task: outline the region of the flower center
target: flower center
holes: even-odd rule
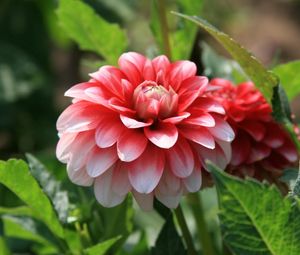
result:
[[[153,81],[145,81],[139,85],[135,90],[133,94],[134,106],[137,112],[138,117],[145,120],[152,119],[156,119],[158,118],[163,119],[169,117],[177,111],[178,101],[178,96],[171,87],[168,91],[164,86],[158,84]]]

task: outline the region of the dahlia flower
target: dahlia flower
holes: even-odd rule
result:
[[[298,158],[296,147],[287,133],[272,117],[272,111],[271,107],[264,98],[262,94],[257,90],[252,82],[244,82],[235,87],[230,81],[223,79],[218,78],[211,80],[210,85],[219,88],[210,93],[210,97],[214,98],[222,104],[226,111],[226,116],[225,118],[234,130],[236,138],[232,143],[232,158],[227,168],[228,171],[240,176],[250,175],[259,179],[267,178],[266,174],[271,173],[272,175],[279,176],[284,168],[292,166]]]
[[[178,61],[171,64],[166,56],[160,56],[151,60],[137,53],[131,52],[121,55],[118,62],[119,67],[109,66],[103,66],[97,72],[90,74],[91,80],[76,85],[68,90],[65,95],[73,98],[72,104],[61,114],[57,122],[57,127],[60,139],[57,146],[57,156],[59,160],[67,164],[67,170],[70,180],[79,185],[86,186],[93,185],[96,198],[103,206],[110,207],[120,204],[130,191],[142,209],[147,210],[152,208],[154,196],[168,207],[173,208],[178,205],[181,195],[185,193],[198,191],[201,185],[201,170],[205,165],[204,160],[208,158],[223,168],[229,162],[231,155],[230,143],[234,137],[233,131],[223,117],[225,111],[221,104],[214,100],[205,96],[205,92],[209,89],[207,77],[196,76],[196,65],[189,61]]]

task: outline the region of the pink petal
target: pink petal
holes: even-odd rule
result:
[[[172,124],[167,123],[163,123],[161,122],[154,129],[150,127],[143,128],[146,136],[152,143],[161,148],[171,148],[176,142],[178,138],[178,132],[176,126]]]
[[[68,165],[66,166],[70,169],[74,170],[74,171],[78,170],[83,167],[86,163],[86,161],[87,157],[90,152],[95,146],[95,141],[93,137],[93,135],[94,135],[92,131],[88,131],[88,132],[79,133],[76,138],[72,144],[70,148]]]
[[[136,160],[128,164],[129,174],[129,179],[131,184],[137,192],[141,193],[145,193],[147,194],[152,192],[157,185],[162,175],[164,167],[164,154],[159,150],[152,145],[148,144],[147,148],[141,156]]]
[[[215,147],[215,139],[212,135],[206,128],[200,127],[194,127],[185,125],[181,125],[183,126],[180,126],[179,130],[182,135],[189,140],[190,140],[205,147],[210,149],[214,149]]]
[[[147,59],[144,66],[143,72],[143,76],[144,80],[156,81],[155,80],[155,71],[151,60]]]
[[[218,102],[217,101],[207,97],[199,97],[201,98],[197,98],[195,102],[195,106],[193,106],[193,109],[197,110],[203,110],[208,112],[212,112],[222,114],[222,115],[225,114],[225,111],[222,105]]]
[[[235,166],[245,163],[250,154],[251,146],[249,139],[245,136],[237,134],[236,138],[232,143],[232,158],[230,163]]]
[[[85,168],[82,168],[76,171],[72,170],[74,169],[67,168],[67,173],[70,180],[75,184],[82,186],[91,186],[93,183],[94,179],[89,176],[86,171]]]
[[[119,137],[121,135],[124,130],[124,128],[122,124],[119,120],[113,119],[108,119],[105,121],[101,121],[97,129],[96,128],[95,138],[97,145],[101,148],[105,148],[110,147],[114,144],[115,144]]]
[[[200,111],[196,112],[192,112],[192,116],[191,116],[183,121],[183,123],[184,123],[201,126],[208,127],[214,127],[215,125],[215,121],[213,117],[208,113],[202,112],[203,111]]]
[[[110,101],[109,99],[107,105],[112,109],[119,113],[126,114],[134,114],[137,112],[134,110],[129,108],[125,105],[124,104],[123,102],[115,98],[111,98]]]
[[[221,118],[214,115],[214,118],[216,123],[215,127],[209,127],[207,128],[211,133],[214,136],[219,139],[224,141],[231,142],[234,138],[235,137],[234,132],[228,123]]]
[[[163,120],[161,121],[164,123],[178,124],[179,123],[190,116],[191,114],[188,112],[183,112],[174,117],[170,117]]]
[[[120,162],[118,162],[115,167],[114,172],[113,170],[112,185],[113,192],[114,192],[119,195],[126,195],[131,189],[131,185],[128,176],[128,171],[126,165]]]
[[[179,111],[183,111],[185,110],[204,92],[208,84],[208,79],[205,77],[200,76],[196,76],[188,79],[183,82],[178,92],[179,96],[179,103],[178,107]]]
[[[179,139],[175,146],[174,146],[166,151],[167,159],[171,170],[174,174],[175,175],[180,178],[184,178],[190,175],[192,172],[194,168],[194,160],[193,153],[189,144],[186,140],[185,138],[180,138],[182,139]]]
[[[287,160],[291,162],[295,162],[298,158],[298,156],[296,148],[292,141],[289,141],[289,140],[285,142],[284,145],[277,149],[275,150],[278,152],[282,154]]]
[[[120,115],[120,118],[123,124],[128,128],[134,129],[144,127],[150,126],[153,122],[153,120],[149,120],[147,123],[135,120],[135,119],[128,117],[124,115]]]
[[[70,148],[77,135],[77,133],[65,133],[63,134],[62,134],[58,142],[56,149],[56,156],[61,162],[66,163],[67,163],[69,151],[70,151]]]
[[[180,179],[173,175],[173,173],[168,170],[166,170],[163,175],[159,184],[155,190],[155,195],[158,200],[166,206],[170,208],[176,208],[178,205],[183,191],[181,181]]]
[[[232,156],[232,148],[231,143],[217,139],[215,140],[217,144],[218,144],[224,153],[225,156],[227,161],[227,165],[231,160]]]
[[[85,82],[76,85],[72,87],[68,90],[66,91],[64,95],[68,97],[72,97],[78,99],[84,100],[92,102],[96,102],[84,92],[91,87],[99,86],[100,85],[95,82]]]
[[[136,201],[142,210],[147,212],[153,210],[153,200],[154,198],[153,193],[145,194],[140,193],[134,190],[133,189],[132,193]]]
[[[143,133],[138,130],[126,130],[120,137],[117,143],[117,149],[118,155],[121,161],[124,161],[129,162],[134,160],[138,158],[144,151],[147,145],[148,141],[148,140]]]
[[[247,159],[247,163],[253,163],[257,161],[259,161],[269,156],[271,152],[271,149],[267,146],[263,144],[257,144],[251,147],[251,149],[250,154]]]
[[[77,132],[85,131],[93,129],[96,127],[99,121],[99,117],[101,117],[101,106],[96,106],[90,103],[84,102],[78,102],[67,107],[59,117],[57,121],[57,127],[58,131]]]
[[[201,168],[199,167],[198,167],[194,169],[191,175],[183,179],[183,182],[186,188],[189,192],[196,192],[200,189],[202,182]]]
[[[197,69],[196,65],[193,62],[189,61],[177,61],[173,63],[172,63],[170,67],[169,76],[169,81],[173,89],[176,91],[178,90],[181,83],[183,81],[191,77],[195,76]]]
[[[146,59],[145,57],[139,54],[131,52],[127,53],[125,53],[120,56],[118,63],[119,65],[121,70],[125,73],[128,79],[132,84],[132,85],[136,86],[142,82],[142,73]]]
[[[87,173],[92,177],[97,177],[102,174],[112,166],[117,160],[118,159],[116,150],[115,146],[113,146],[108,148],[102,149],[98,147],[95,147],[92,152],[91,152],[87,161]]]
[[[95,196],[97,200],[102,206],[109,207],[113,207],[121,203],[122,203],[126,196],[127,195],[120,195],[115,193],[112,189],[112,185],[111,185],[113,180],[112,178],[113,174],[113,170],[111,167],[111,169],[107,171],[103,174],[96,178],[94,184],[94,190]]]
[[[251,121],[251,120],[249,121],[244,121],[241,123],[239,123],[239,127],[240,126],[247,132],[257,141],[261,141],[264,137],[266,133],[266,129],[264,125],[259,122]]]
[[[272,148],[278,148],[282,146],[284,144],[285,138],[282,133],[282,129],[276,124],[271,123],[266,127],[268,131],[266,134],[262,142],[271,147]]]

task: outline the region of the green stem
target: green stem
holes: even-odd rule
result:
[[[179,205],[175,210],[175,215],[179,224],[182,234],[187,246],[188,251],[188,255],[197,255],[197,253],[195,249],[191,234],[188,228],[183,212],[181,206]]]
[[[170,42],[169,37],[169,31],[167,19],[166,14],[166,5],[165,0],[157,0],[158,6],[158,12],[160,21],[161,31],[163,42],[164,52],[170,60],[171,59],[172,59]]]
[[[204,217],[204,213],[202,204],[201,197],[198,193],[190,193],[188,197],[188,201],[194,217],[196,222],[197,230],[200,241],[202,246],[203,254],[208,255],[213,255],[215,254],[211,237],[208,231],[208,227],[207,227],[205,218]]]

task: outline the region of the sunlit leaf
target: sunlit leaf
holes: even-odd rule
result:
[[[8,188],[13,192],[31,208],[34,212],[49,228],[56,236],[63,238],[63,229],[58,219],[55,211],[49,199],[42,190],[37,182],[31,174],[27,165],[24,161],[12,159],[6,162],[0,162],[0,182]]]
[[[64,222],[68,222],[67,221],[69,206],[69,200],[68,196],[67,191],[62,190],[60,182],[55,179],[41,162],[31,154],[27,153],[26,156],[29,163],[30,170],[32,174],[39,183],[43,189],[43,190],[51,200],[59,217],[60,220]]]
[[[90,6],[79,0],[61,0],[57,12],[60,24],[69,37],[76,41],[79,45],[81,49],[94,52],[105,58],[111,64],[115,64],[120,54],[124,52],[127,47],[127,38],[123,30],[116,24],[111,24],[95,13],[95,12]]]
[[[296,61],[294,61],[276,66],[273,70],[273,72],[279,76],[282,85],[286,92],[289,99],[291,100],[297,96],[300,92],[300,60]]]
[[[273,94],[273,89],[278,83],[277,77],[273,74],[265,69],[263,65],[250,53],[225,33],[219,30],[201,18],[196,16],[190,16],[179,13],[173,12],[174,14],[191,21],[197,24],[198,26],[206,31],[218,41],[231,55],[240,65],[244,71],[255,84],[259,90],[263,93],[268,102],[270,102]]]
[[[89,255],[103,255],[118,241],[121,237],[122,236],[118,236],[114,238],[112,238],[110,239],[98,244],[87,249],[85,249],[86,254]]]
[[[220,208],[220,218],[223,235],[225,241],[234,254],[257,255],[295,255],[300,254],[300,211],[298,203],[293,203],[290,199],[284,198],[275,186],[270,186],[252,179],[242,180],[225,173],[210,163],[209,168],[213,176],[217,188]]]

